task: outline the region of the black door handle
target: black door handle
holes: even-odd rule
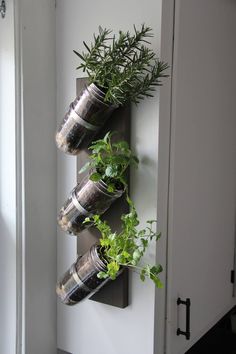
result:
[[[188,341],[190,338],[190,307],[191,305],[190,298],[186,298],[186,300],[185,301],[180,298],[177,299],[177,304],[178,306],[181,305],[181,304],[186,306],[186,329],[187,330],[183,331],[179,328],[177,329],[177,333],[175,333],[179,336],[180,335],[184,335]]]

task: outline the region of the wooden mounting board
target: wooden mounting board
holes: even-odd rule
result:
[[[128,306],[128,271],[127,269],[114,281],[109,282],[94,295],[89,299],[121,308],[124,308]],[[117,131],[118,133],[115,137],[115,139],[130,142],[130,131],[131,113],[130,106],[125,106],[127,107],[118,108],[112,115],[94,139],[95,140],[103,137],[109,131]],[[120,216],[124,213],[128,212],[128,207],[123,196],[117,200],[103,216],[109,223],[114,230],[120,230]],[[77,247],[77,254],[83,254],[99,239],[99,234],[95,228],[92,227],[85,230],[78,236]],[[77,158],[77,173],[88,159],[89,151],[86,149],[79,154]],[[76,80],[77,92],[77,96],[87,83],[87,78],[80,78]],[[79,183],[85,175],[77,174],[77,179]]]

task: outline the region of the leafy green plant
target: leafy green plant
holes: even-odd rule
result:
[[[108,187],[108,191],[112,192],[116,189],[126,189],[127,185],[125,174],[128,167],[131,163],[137,165],[138,163],[138,159],[131,151],[127,142],[125,141],[121,141],[112,143],[111,141],[112,135],[115,133],[108,132],[103,139],[100,139],[93,142],[89,148],[91,150],[91,154],[89,157],[89,161],[80,169],[79,174],[89,169],[93,171],[90,176],[90,180],[97,182],[102,180],[106,183]]]
[[[121,267],[128,267],[138,272],[142,281],[147,277],[153,281],[157,287],[161,288],[163,286],[158,276],[162,269],[162,265],[154,265],[146,264],[142,266],[138,266],[149,244],[153,239],[158,240],[162,234],[153,231],[153,224],[157,222],[154,220],[147,221],[147,228],[140,230],[137,229],[139,222],[136,210],[128,196],[127,198],[130,208],[130,213],[121,216],[122,228],[120,233],[113,232],[107,222],[100,219],[100,216],[96,215],[91,218],[86,218],[84,223],[92,221],[101,234],[99,252],[102,259],[106,265],[106,270],[98,273],[98,278],[105,278],[109,277],[113,280],[116,279]]]
[[[98,36],[94,34],[94,41],[89,45],[83,42],[87,52],[78,53],[77,51],[73,51],[82,61],[77,69],[81,69],[88,74],[90,84],[94,83],[105,92],[105,101],[123,106],[128,100],[137,104],[143,97],[153,97],[152,93],[156,87],[161,85],[160,79],[167,76],[164,71],[168,68],[168,64],[158,59],[153,51],[146,46],[149,45],[148,39],[153,36],[151,28],[143,25],[139,31],[134,25],[134,33],[132,36],[129,31],[125,32],[120,31],[117,39],[115,35],[111,36],[112,30],[99,28]]]

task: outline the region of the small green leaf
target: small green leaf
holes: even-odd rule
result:
[[[136,156],[132,156],[132,158],[136,164],[139,164],[139,160]]]
[[[113,134],[109,131],[108,131],[104,137],[103,140],[106,144],[107,143],[109,139],[110,139]]]
[[[84,221],[83,220],[84,225],[86,223],[90,223],[92,220],[91,221],[90,217],[86,217]]]
[[[148,240],[146,239],[141,239],[141,241],[143,245],[143,246],[145,249],[148,245]]]
[[[136,264],[138,263],[134,260],[131,260],[130,263],[134,266],[138,265]]]
[[[108,274],[104,272],[102,272],[102,271],[98,273],[97,276],[99,279],[104,279],[108,278]]]
[[[96,214],[93,216],[93,218],[96,223],[100,221],[100,216]]]
[[[115,165],[108,165],[105,170],[105,175],[108,177],[115,177],[117,174],[117,166]]]
[[[145,281],[145,274],[142,270],[140,274],[140,279],[143,281]]]
[[[140,274],[140,279],[143,281],[145,281],[145,276],[142,274]]]
[[[161,288],[163,288],[163,284],[162,283],[158,277],[151,276],[151,278],[156,286],[156,287]]]
[[[158,221],[156,220],[147,220],[146,223],[151,224],[156,223]]]
[[[124,259],[125,258],[121,255],[123,254],[118,254],[116,257],[116,262],[120,264],[121,263],[123,263]]]
[[[100,181],[102,178],[102,177],[99,173],[95,172],[96,173],[91,174],[89,178],[91,181],[96,182]]]
[[[79,53],[77,51],[73,50],[73,51],[80,59],[84,61],[84,57]]]
[[[108,271],[109,272],[107,272],[112,280],[114,280],[117,276],[117,272],[118,274],[119,268],[120,268],[118,263],[115,261],[111,261],[113,262],[108,263],[107,267]]]
[[[114,184],[110,183],[108,185],[107,191],[108,189],[108,192],[113,193],[115,191],[115,187]]]
[[[160,265],[156,265],[152,267],[151,268],[151,272],[156,275],[162,272],[163,271],[163,267],[159,264]]]
[[[104,247],[105,247],[110,245],[110,241],[107,239],[100,239],[100,245]]]
[[[160,239],[162,234],[161,235],[161,231],[160,233],[156,234],[156,240],[159,240]]]
[[[121,141],[119,142],[114,144],[114,147],[118,148],[116,149],[129,150],[129,144],[125,141]]]
[[[130,254],[126,251],[123,251],[122,254],[124,258],[129,259],[131,258]]]
[[[141,254],[139,250],[138,249],[134,251],[133,254],[133,258],[135,262],[139,261],[139,260],[141,256]]]
[[[89,47],[88,46],[84,40],[83,42],[84,46],[85,46],[89,53],[91,53],[91,51]]]
[[[116,237],[116,233],[113,233],[109,234],[108,239],[109,237],[109,240],[113,241]]]

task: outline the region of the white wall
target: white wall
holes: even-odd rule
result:
[[[141,283],[137,275],[132,275],[130,282],[130,297],[131,305],[125,309],[119,309],[90,301],[86,301],[72,308],[58,303],[58,347],[74,354],[135,354],[152,354],[154,350],[154,300],[155,290],[152,282]],[[135,0],[122,1],[106,0],[97,1],[57,0],[57,15],[56,26],[57,48],[57,118],[59,123],[63,117],[69,104],[75,96],[75,79],[81,75],[75,69],[78,64],[77,57],[72,53],[73,49],[82,50],[82,40],[90,41],[93,33],[97,31],[99,25],[116,30],[132,30],[133,23],[138,26],[143,22],[152,27],[155,35],[153,42],[153,47],[158,53],[160,47],[161,13],[161,0],[151,0],[146,3]],[[159,94],[157,91],[155,98],[142,102],[138,108],[133,107],[132,124],[132,143],[141,161],[139,170],[132,173],[132,195],[138,210],[142,222],[151,218],[156,218],[157,190],[158,119],[159,103]],[[59,209],[76,182],[76,159],[58,152],[58,209]],[[58,276],[62,275],[75,259],[76,255],[76,238],[68,236],[58,230]],[[146,259],[151,262],[155,262],[155,244],[150,249]]]
[[[24,305],[23,310],[24,333],[22,354],[51,354],[56,353],[56,296],[55,292],[56,274],[56,149],[54,139],[56,124],[56,117],[55,36],[55,0],[22,0],[18,5],[19,26],[21,43],[21,52],[22,70],[21,74],[22,98],[22,109],[23,169],[23,197],[25,202],[23,214],[23,258],[24,266],[23,301]]]
[[[14,29],[13,0],[7,1],[7,11],[5,19],[0,18],[0,241],[0,278],[1,290],[0,313],[0,353],[15,354],[16,316],[16,206],[15,167],[15,76]]]

